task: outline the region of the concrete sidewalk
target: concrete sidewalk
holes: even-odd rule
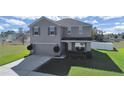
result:
[[[49,76],[50,74],[41,73],[33,71],[35,69],[40,66],[46,62],[50,59],[52,58],[48,56],[34,55],[30,55],[32,56],[27,57],[11,63],[0,67],[0,76]]]

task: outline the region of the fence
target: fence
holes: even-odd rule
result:
[[[92,42],[91,44],[91,48],[96,49],[100,49],[109,50],[113,50],[113,48],[114,48],[112,43],[104,42]]]

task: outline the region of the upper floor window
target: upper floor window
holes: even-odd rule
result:
[[[49,35],[53,36],[57,34],[56,31],[56,27],[54,26],[49,26],[48,29],[48,35]]]
[[[68,27],[67,32],[69,35],[71,32],[71,27]]]
[[[33,35],[40,35],[40,27],[36,26],[34,27],[33,28]]]
[[[80,32],[78,33],[82,34],[84,33],[84,31],[83,26],[81,29],[80,27]]]
[[[78,33],[79,29],[80,28],[76,26],[72,26],[71,29],[72,32]]]

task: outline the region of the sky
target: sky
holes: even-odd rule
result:
[[[63,19],[64,18],[71,18],[76,19],[83,22],[89,23],[93,25],[93,27],[97,27],[98,29],[103,31],[105,34],[112,33],[120,33],[124,32],[124,16],[46,16],[46,17],[56,21],[59,20]],[[22,30],[29,30],[28,25],[35,21],[37,19],[41,17],[42,16],[0,16],[0,32],[10,30],[18,31],[18,27],[19,29],[20,27],[24,29]]]

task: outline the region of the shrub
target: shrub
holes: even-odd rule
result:
[[[53,48],[53,49],[55,53],[57,53],[61,50],[60,49],[58,45]]]
[[[32,50],[33,49],[33,45],[31,44],[28,46],[27,47],[28,50]]]
[[[92,58],[92,52],[87,52],[86,55],[87,58],[90,59]]]

